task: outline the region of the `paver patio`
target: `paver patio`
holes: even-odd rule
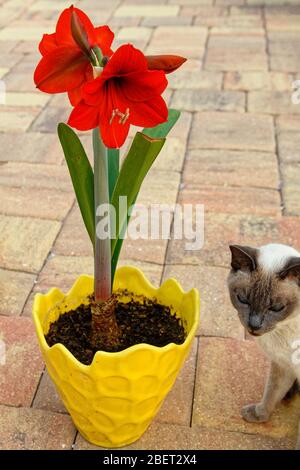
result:
[[[121,262],[134,264],[142,268],[155,285],[173,275],[185,288],[198,287],[202,299],[201,324],[190,357],[149,431],[130,449],[289,449],[294,447],[300,410],[300,398],[279,407],[269,424],[258,425],[245,423],[240,416],[240,406],[260,399],[268,363],[253,341],[247,339],[227,296],[226,283],[229,261],[228,244],[233,242],[257,245],[277,240],[300,248],[300,106],[291,102],[292,82],[300,76],[300,0],[79,0],[74,3],[83,8],[97,24],[108,23],[116,34],[116,44],[132,42],[148,53],[179,53],[190,59],[170,80],[169,104],[183,110],[182,117],[150,174],[138,202],[174,203],[179,202],[203,203],[205,207],[205,244],[202,250],[186,252],[183,241],[126,241]],[[0,449],[93,449],[76,431],[44,369],[30,316],[34,293],[55,286],[67,290],[80,272],[91,273],[93,265],[90,243],[82,224],[61,150],[55,134],[56,122],[65,120],[68,114],[68,102],[64,97],[44,95],[34,88],[32,76],[39,57],[37,45],[42,33],[52,32],[60,10],[70,5],[70,0],[0,0],[0,77],[6,86],[6,104],[0,104],[0,338],[7,344],[7,363],[0,366]]]

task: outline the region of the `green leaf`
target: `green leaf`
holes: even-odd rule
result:
[[[84,222],[94,248],[95,234],[94,196],[94,177],[92,168],[80,140],[74,131],[67,125],[61,122],[58,126],[58,134],[64,153],[71,177],[77,199]]]
[[[127,196],[127,208],[129,209],[135,202],[143,181],[150,168],[164,145],[165,139],[153,139],[139,132],[135,136],[128,154],[124,161],[114,189],[111,201],[116,211],[116,239],[112,239],[112,275],[114,274],[123,241],[122,236],[126,229],[129,218],[128,213],[120,208],[120,196]]]
[[[119,173],[119,159],[120,159],[119,155],[120,153],[119,149],[109,148],[108,149],[108,165],[109,187],[109,191],[110,201],[112,196],[113,192]]]
[[[128,208],[135,203],[138,193],[144,178],[158,155],[163,145],[163,143],[160,149],[156,148],[157,153],[153,159],[153,154],[149,161],[144,148],[138,148],[138,143],[136,140],[138,134],[137,134],[122,167],[118,182],[121,177],[122,172],[122,178],[126,179],[127,168],[123,169],[125,163],[132,151],[134,156],[135,157],[130,157],[133,174],[133,180],[136,171],[136,174],[141,164],[140,160],[149,162],[144,166],[140,174],[141,179],[139,182],[139,187],[137,191],[133,191],[136,197],[132,197],[132,202],[128,202]],[[176,123],[180,116],[180,112],[174,109],[169,109],[168,121],[153,128],[145,128],[142,132],[142,134],[146,135],[152,139],[165,139],[165,138]],[[126,224],[124,222],[122,227],[117,223],[117,229],[116,234],[118,235],[116,240],[112,240],[112,281],[114,278],[114,274],[118,261],[123,241],[122,237],[125,233],[130,217],[127,216]],[[111,202],[116,205],[116,199],[117,195],[115,192]],[[115,207],[117,220],[119,215],[119,208]],[[128,194],[122,193],[120,188],[117,189],[120,196]],[[142,155],[135,156],[136,152],[143,152]],[[134,145],[136,149],[132,149]]]
[[[128,178],[127,177],[127,164],[124,170],[124,164],[133,151],[133,157],[130,157],[130,161],[128,167],[131,166],[133,180],[136,172],[137,174],[139,172],[140,177],[138,190],[133,192],[131,203],[128,202],[128,206],[133,205],[135,202],[140,188],[144,178],[158,155],[163,145],[163,143],[159,150],[156,146],[156,155],[147,156],[144,148],[139,143],[136,136],[122,167],[118,181],[120,186],[117,188],[118,196],[127,195],[128,194],[120,192],[127,189],[125,188],[121,189],[119,180]],[[153,128],[145,128],[142,132],[142,134],[146,135],[152,139],[164,139],[176,123],[180,116],[180,112],[174,109],[169,109],[168,121]],[[116,232],[118,236],[116,240],[112,240],[112,279],[113,281],[115,271],[123,242],[122,235],[124,235],[130,217],[127,217],[126,223],[120,228],[117,221],[117,230]],[[115,192],[111,203],[116,204],[117,193]],[[115,206],[117,219],[118,217],[119,209]],[[140,167],[142,162],[147,162],[141,169]],[[140,156],[138,152],[142,152]],[[148,150],[151,154],[150,149]]]
[[[150,137],[155,138],[165,138],[173,127],[179,118],[180,116],[180,111],[173,109],[169,109],[168,120],[167,122],[160,124],[157,126],[153,128],[145,128],[142,132]]]

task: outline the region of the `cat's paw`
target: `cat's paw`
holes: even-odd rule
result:
[[[253,405],[248,405],[243,408],[242,411],[242,416],[245,421],[253,423],[260,423],[267,422],[269,419],[269,415],[261,404],[251,404]]]

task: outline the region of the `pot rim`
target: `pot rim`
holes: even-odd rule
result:
[[[173,350],[178,351],[185,349],[192,340],[197,330],[199,322],[199,308],[200,302],[198,289],[193,288],[188,291],[184,291],[178,281],[174,278],[170,278],[163,282],[159,288],[155,288],[140,269],[132,266],[123,266],[118,268],[117,272],[128,271],[134,272],[139,275],[141,281],[145,287],[155,292],[167,287],[172,286],[182,296],[190,296],[193,304],[193,321],[192,326],[184,342],[181,344],[170,343],[162,347],[152,345],[145,343],[140,343],[129,347],[121,351],[115,352],[97,351],[94,356],[92,363],[88,365],[81,363],[62,343],[58,343],[50,347],[46,341],[45,336],[39,316],[40,306],[41,299],[46,298],[57,297],[57,293],[62,296],[61,303],[64,298],[71,295],[78,285],[83,279],[94,280],[93,276],[84,274],[79,275],[72,286],[65,295],[59,288],[52,288],[45,294],[38,293],[35,295],[32,314],[39,341],[44,353],[48,353],[51,350],[59,350],[72,361],[76,363],[78,367],[86,371],[94,366],[98,362],[101,357],[105,357],[112,356],[116,358],[124,359],[129,355],[137,351],[144,350],[160,351],[163,353]]]

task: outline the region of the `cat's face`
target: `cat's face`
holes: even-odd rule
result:
[[[300,289],[299,285],[300,273],[300,257],[289,256],[285,259],[280,258],[280,264],[270,262],[268,270],[264,264],[259,262],[261,258],[259,249],[247,247],[240,247],[235,245],[231,247],[232,259],[232,268],[228,278],[228,283],[231,301],[233,305],[238,312],[240,320],[249,333],[255,336],[259,336],[271,331],[284,322],[298,314],[298,308],[300,304]]]

